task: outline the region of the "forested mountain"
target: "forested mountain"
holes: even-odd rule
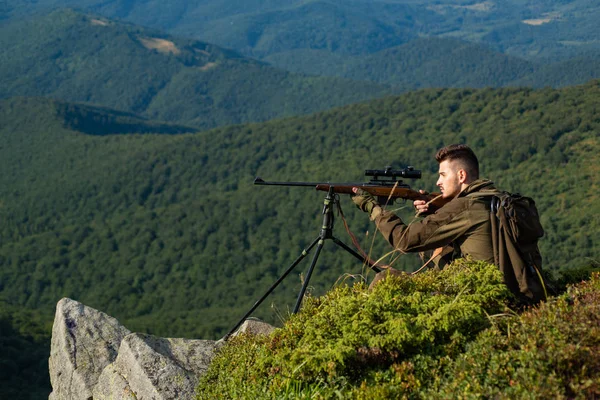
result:
[[[37,317],[27,322],[39,327],[50,326],[55,303],[65,295],[115,316],[132,329],[167,336],[215,338],[227,331],[320,232],[323,193],[306,188],[277,188],[252,186],[256,174],[272,180],[359,181],[365,168],[412,165],[424,170],[424,180],[412,183],[415,188],[433,189],[437,167],[432,155],[442,144],[468,142],[480,156],[483,175],[495,181],[501,188],[534,196],[547,232],[541,243],[545,268],[550,271],[599,263],[600,202],[597,194],[598,176],[600,81],[581,86],[562,89],[430,89],[311,115],[257,124],[234,126],[198,133],[184,133],[188,128],[151,122],[118,112],[39,98],[17,98],[0,101],[0,316],[4,347],[38,354],[46,339],[27,336],[15,311],[21,309]],[[311,282],[311,293],[319,295],[336,283],[356,280],[367,271],[351,256],[327,242]],[[254,314],[275,323],[286,318],[299,289],[305,264],[301,264]],[[341,201],[350,225],[364,247],[378,256],[390,251],[363,215],[344,196]],[[414,269],[421,264],[417,256],[390,254],[397,268]],[[28,359],[1,359],[11,383],[11,373],[32,364]],[[335,227],[335,235],[349,244],[340,220]],[[399,203],[400,210],[410,221],[411,205]]]
[[[359,180],[363,170],[388,164],[411,165],[424,169],[424,181],[415,185],[432,190],[436,168],[432,155],[442,143],[469,142],[481,157],[483,173],[504,188],[536,196],[547,233],[542,243],[546,269],[556,270],[597,261],[598,202],[594,161],[598,150],[598,81],[587,85],[560,90],[427,90],[318,114],[260,124],[231,127],[194,134],[118,134],[110,129],[90,135],[76,130],[87,118],[111,120],[110,113],[42,99],[15,99],[3,101],[1,108],[1,139],[0,218],[2,222],[0,255],[1,293],[9,302],[49,313],[60,296],[69,296],[117,316],[133,328],[161,334],[215,337],[234,322],[236,316],[287,267],[318,232],[323,194],[306,189],[279,189],[252,186],[254,175],[280,180]],[[350,256],[330,248],[323,256],[313,284],[317,293],[334,283],[343,272],[360,273],[363,268]],[[280,312],[285,314],[284,298],[293,299],[299,280],[290,277],[275,297]],[[368,229],[369,223],[342,198],[351,225],[358,233]],[[419,259],[409,255],[396,260],[397,267],[417,268]],[[136,132],[161,132],[162,124],[146,127],[139,121]],[[387,248],[378,238],[374,250],[382,254]],[[365,247],[370,248],[370,239],[363,237]]]
[[[407,88],[442,87],[469,87],[506,86],[533,73],[538,65],[531,62],[499,53],[483,46],[453,39],[423,38],[366,56],[353,57],[345,62],[342,68],[336,70],[335,75],[355,80],[383,83]],[[303,62],[294,58],[294,54],[285,53],[278,58],[274,56],[265,59],[292,71],[305,71],[318,75],[328,75],[336,62],[322,56],[320,51],[308,51],[302,54]],[[590,69],[594,71],[598,68],[594,63]],[[575,79],[583,81],[579,75]],[[572,76],[567,72],[566,77]],[[585,81],[592,79],[588,76]],[[546,76],[540,76],[541,80]]]
[[[48,96],[65,100],[92,103],[137,113],[151,118],[188,124],[203,128],[252,121],[262,121],[278,117],[308,113],[383,95],[391,91],[384,86],[333,78],[308,77],[289,73],[243,57],[213,45],[190,40],[173,38],[158,32],[65,10],[55,12],[49,15],[5,25],[0,28],[0,84],[3,90],[0,96]]]
[[[293,59],[300,63],[304,54],[318,52],[332,63],[336,59],[342,62],[330,69],[330,74],[349,60],[352,55],[366,55],[397,46],[420,37],[438,37],[453,38],[481,44],[501,53],[531,60],[558,61],[586,55],[600,49],[598,20],[600,16],[600,6],[594,0],[558,1],[535,0],[531,1],[507,0],[474,1],[470,0],[444,0],[433,3],[423,0],[295,0],[277,1],[203,0],[174,0],[167,3],[161,3],[145,0],[82,0],[42,0],[31,2],[8,0],[0,12],[1,17],[15,19],[37,11],[60,7],[78,7],[113,18],[117,18],[183,35],[237,50],[246,56],[269,59],[274,62]]]
[[[308,113],[408,89],[436,87],[564,86],[583,83],[600,77],[600,49],[572,52],[561,58],[553,53],[532,61],[502,53],[487,44],[467,42],[462,35],[417,35],[402,24],[391,27],[376,18],[384,18],[384,12],[373,12],[363,4],[349,9],[341,4],[307,2],[284,10],[253,14],[237,13],[226,27],[212,26],[223,22],[205,21],[198,25],[207,30],[206,39],[232,48],[294,73],[343,78],[321,78],[292,74],[203,42],[171,37],[163,33],[70,11],[58,11],[47,16],[15,22],[0,28],[2,47],[0,81],[6,89],[4,95],[52,96],[70,101],[84,101],[143,114],[150,118],[174,121],[204,128]],[[262,19],[261,28],[255,31],[247,26],[255,19]],[[335,27],[325,22],[329,17],[336,19]],[[405,10],[415,6],[395,5]]]
[[[513,81],[512,85],[520,86],[537,87],[551,86],[554,87],[563,87],[598,78],[600,69],[600,51],[595,56],[591,55],[586,57],[577,57],[561,62],[541,65],[534,70],[536,71],[529,75]]]

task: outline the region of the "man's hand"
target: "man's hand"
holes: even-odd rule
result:
[[[374,196],[367,192],[359,188],[355,187],[351,190],[355,193],[351,197],[352,200],[359,209],[365,212],[367,212],[370,216],[375,206],[380,206],[374,197]]]
[[[429,206],[428,201],[424,200],[416,200],[412,203],[416,209],[417,215],[426,215],[430,212],[429,210]],[[419,193],[424,194],[429,194],[429,193],[423,190],[419,190]]]

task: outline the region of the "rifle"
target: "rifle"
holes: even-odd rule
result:
[[[430,209],[443,206],[447,201],[442,199],[440,193],[423,194],[411,189],[409,185],[402,182],[399,178],[417,179],[421,178],[421,171],[416,170],[412,167],[400,170],[394,170],[389,166],[382,170],[366,170],[364,175],[373,177],[370,181],[365,183],[300,182],[268,182],[259,177],[255,178],[254,185],[286,186],[305,186],[314,187],[318,190],[327,192],[323,205],[323,220],[320,233],[312,242],[277,280],[250,309],[230,331],[224,338],[229,338],[235,331],[286,277],[308,254],[316,245],[316,250],[306,275],[295,305],[293,313],[297,313],[299,309],[325,240],[331,240],[337,245],[377,272],[382,270],[360,247],[354,235],[349,230],[345,221],[346,228],[350,234],[355,245],[362,254],[358,253],[335,237],[333,233],[334,218],[333,211],[336,204],[339,208],[338,196],[334,193],[353,194],[352,188],[358,187],[378,197],[380,204],[390,204],[395,199],[400,198],[412,200],[425,200],[430,202]]]
[[[450,200],[441,198],[441,193],[437,193],[423,194],[413,189],[398,178],[421,179],[421,171],[409,166],[405,169],[395,170],[390,166],[386,166],[384,170],[365,170],[365,176],[373,177],[367,182],[359,182],[355,183],[351,182],[336,183],[328,182],[279,182],[265,181],[259,177],[255,177],[254,185],[291,186],[296,186],[315,187],[316,190],[328,192],[332,187],[334,193],[350,194],[354,194],[352,190],[355,186],[377,197],[379,204],[392,204],[394,200],[400,198],[410,200],[422,200],[430,202],[430,211],[434,211],[444,205]]]

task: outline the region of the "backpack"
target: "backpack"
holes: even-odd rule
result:
[[[531,305],[547,299],[546,285],[542,276],[542,259],[537,242],[544,234],[535,202],[532,198],[506,192],[497,192],[491,193],[479,192],[470,194],[475,197],[486,197],[491,196],[490,215],[492,241],[495,263],[503,274],[505,283],[521,305]]]

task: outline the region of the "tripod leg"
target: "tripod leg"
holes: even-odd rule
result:
[[[321,240],[320,235],[310,244],[308,248],[304,249],[302,253],[278,279],[265,293],[260,299],[256,301],[252,307],[239,321],[230,331],[225,337],[225,340],[239,328],[242,324],[268,296],[283,280],[308,254],[315,245]]]
[[[310,266],[306,276],[302,287],[297,299],[293,313],[296,314],[299,310],[302,301],[309,282],[315,266],[320,253],[322,249],[324,244],[324,240],[320,239],[318,244]]]
[[[371,268],[376,272],[381,272],[380,268],[374,265],[371,265],[372,262],[371,262],[348,246],[344,243],[342,242],[338,239],[332,236],[331,238],[334,242],[336,244],[351,254],[362,262],[368,264],[370,268]]]

